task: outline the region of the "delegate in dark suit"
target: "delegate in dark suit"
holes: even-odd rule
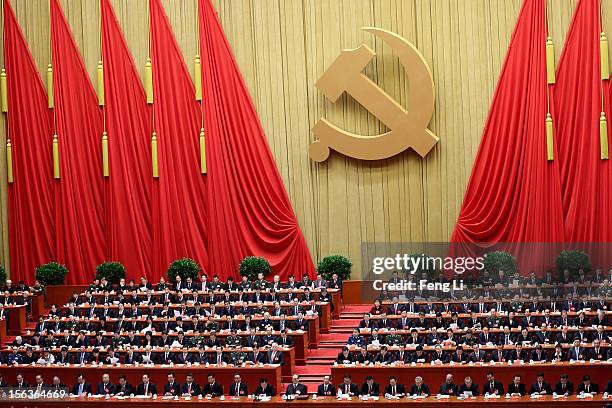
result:
[[[146,395],[146,396],[150,395],[157,394],[156,386],[154,384],[150,383],[149,382],[148,387],[143,383],[141,383],[137,386],[135,395]]]
[[[468,386],[464,383],[459,386],[458,391],[458,395],[462,395],[466,393],[467,392],[471,392],[472,396],[478,396],[479,392],[478,385],[477,385],[473,383],[469,386]]]
[[[113,395],[115,392],[115,388],[113,384],[109,383],[99,383],[97,387],[96,394],[99,395]]]
[[[544,393],[547,395],[551,395],[552,393],[552,389],[550,385],[546,382],[539,383],[537,382],[532,384],[529,393],[531,394],[536,393],[541,394],[539,393]]]
[[[338,391],[339,389],[342,394],[348,394],[355,395],[355,396],[359,395],[359,392],[357,384],[352,383],[348,385],[344,383],[343,383],[338,386]]]
[[[526,389],[525,384],[521,383],[518,384],[512,383],[508,385],[508,391],[507,389],[508,394],[519,394],[522,396],[526,395]]]
[[[393,386],[390,384],[385,387],[384,394],[386,395],[397,396],[401,396],[406,394],[406,392],[405,387],[401,384],[397,384]]]
[[[92,392],[91,384],[84,383],[82,384],[76,383],[78,384],[75,384],[72,390],[72,394],[76,395],[80,395],[84,393],[91,394]]]
[[[274,389],[271,384],[267,384],[264,390],[260,384],[255,390],[254,395],[258,395],[275,396],[276,394],[275,390]]]
[[[431,395],[431,393],[430,389],[428,385],[423,383],[419,387],[415,384],[412,385],[410,391],[410,395],[415,395],[419,396],[424,395]]]
[[[559,395],[564,395],[567,393],[568,395],[572,395],[574,390],[574,386],[573,383],[568,381],[564,384],[560,381],[555,385],[554,393],[558,394]]]
[[[171,395],[175,396],[180,395],[180,391],[181,387],[179,383],[175,382],[171,384],[167,382],[167,383],[164,384],[164,395]]]
[[[248,395],[247,389],[247,385],[245,383],[239,382],[241,383],[235,383],[231,384],[229,392],[230,397],[231,396],[244,396]]]
[[[210,395],[213,397],[217,397],[223,394],[223,389],[222,385],[216,382],[213,384],[207,383],[202,390],[202,394],[205,395]]]
[[[196,396],[201,394],[201,389],[199,385],[194,382],[190,383],[192,384],[187,383],[183,384],[181,388],[181,394],[183,395],[188,394],[192,396]]]
[[[336,388],[333,384],[329,383],[327,384],[322,384],[318,385],[317,390],[317,395],[320,396],[335,396],[336,394]]]
[[[296,384],[290,383],[287,387],[285,394],[288,395],[295,395],[293,394],[306,395],[307,393],[307,389],[305,385],[300,383]]]
[[[380,385],[374,381],[370,386],[367,382],[362,385],[360,395],[379,396],[380,394]]]
[[[577,390],[577,394],[584,393],[599,393],[599,388],[597,384],[591,383],[587,386],[584,382],[581,382],[578,386]]]
[[[504,388],[502,383],[498,381],[494,381],[493,384],[490,382],[486,382],[483,386],[483,393],[486,394],[493,394],[497,393],[497,395],[503,395],[504,393]]]

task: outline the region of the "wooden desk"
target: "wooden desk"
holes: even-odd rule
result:
[[[214,373],[216,379],[224,388],[224,392],[228,393],[228,387],[233,381],[234,373],[240,373],[249,390],[254,390],[259,384],[259,378],[266,377],[276,390],[281,390],[281,365],[271,365],[244,367],[193,366],[180,365],[168,366],[125,366],[87,366],[73,365],[61,367],[55,366],[46,367],[25,365],[13,366],[0,365],[0,372],[5,380],[11,384],[15,382],[15,377],[18,373],[22,373],[27,383],[34,383],[36,374],[42,374],[46,383],[50,383],[54,375],[58,375],[65,384],[72,385],[76,382],[76,378],[79,373],[83,373],[87,382],[97,386],[103,373],[109,373],[112,383],[117,384],[119,375],[125,375],[129,383],[135,386],[141,382],[143,373],[148,373],[151,378],[151,383],[156,384],[159,391],[167,381],[167,374],[173,372],[177,375],[177,382],[184,383],[187,374],[192,373],[197,383],[203,386],[206,382],[208,373]]]
[[[174,408],[207,404],[218,406],[229,405],[235,408],[250,407],[261,407],[268,408],[284,405],[301,408],[312,407],[316,404],[321,404],[329,408],[337,408],[355,405],[363,407],[371,405],[382,408],[393,407],[399,404],[403,406],[417,406],[421,408],[441,408],[445,406],[487,408],[486,404],[494,404],[498,408],[516,407],[539,408],[561,407],[566,408],[600,408],[608,402],[600,396],[581,400],[575,397],[563,398],[555,400],[550,397],[533,400],[528,397],[509,400],[503,398],[495,400],[486,400],[482,397],[469,400],[460,400],[453,398],[446,400],[437,400],[432,397],[417,401],[405,399],[395,400],[387,400],[382,398],[377,401],[362,402],[358,400],[346,401],[339,401],[335,398],[323,398],[303,400],[295,400],[291,402],[284,402],[281,397],[274,397],[268,402],[256,402],[246,397],[238,398],[226,397],[224,401],[217,398],[210,400],[196,398],[189,400],[182,399],[176,400],[165,400],[158,396],[156,400],[149,399],[145,400],[133,399],[118,400],[114,398],[109,399],[79,398],[69,398],[58,400],[36,400],[26,401],[20,400],[0,401],[4,406],[18,408],[32,408],[36,407],[47,408],[107,408],[109,404],[119,404],[124,408],[144,408],[151,404],[160,408]]]
[[[0,344],[4,344],[5,341],[7,336],[7,321],[5,318],[1,318],[3,319],[0,319]]]
[[[38,321],[39,316],[44,315],[44,298],[42,294],[36,294],[38,295],[34,295],[30,298],[31,300],[31,317],[33,321]]]
[[[522,382],[526,384],[527,389],[536,379],[537,373],[541,371],[545,372],[545,380],[553,386],[558,382],[561,374],[568,374],[570,381],[577,385],[585,374],[590,374],[592,382],[597,383],[602,390],[612,378],[612,364],[605,363],[585,364],[555,363],[514,365],[502,364],[478,364],[470,365],[454,365],[446,364],[433,366],[429,364],[386,366],[366,366],[362,365],[354,366],[332,366],[331,371],[333,384],[341,383],[344,374],[352,375],[352,382],[360,385],[364,383],[367,376],[372,375],[381,386],[388,384],[388,378],[393,375],[397,376],[398,382],[406,386],[412,385],[416,376],[422,376],[425,383],[429,385],[432,392],[436,392],[444,380],[446,374],[453,374],[455,384],[462,384],[465,376],[470,375],[474,382],[481,386],[486,380],[486,373],[490,371],[494,372],[497,381],[501,381],[505,390],[512,381],[514,374],[522,375]]]
[[[18,306],[8,306],[4,308],[7,314],[7,330],[9,335],[19,335],[25,330],[26,324],[26,305],[22,305]]]

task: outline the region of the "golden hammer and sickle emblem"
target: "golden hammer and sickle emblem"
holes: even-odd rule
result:
[[[313,131],[318,140],[314,141],[310,146],[309,153],[312,160],[319,162],[325,161],[329,156],[331,149],[350,157],[367,160],[376,160],[388,158],[400,153],[410,147],[424,158],[440,139],[427,128],[434,111],[435,95],[433,78],[427,63],[415,46],[396,34],[383,29],[367,27],[362,29],[373,34],[381,39],[394,50],[404,68],[409,79],[409,90],[407,104],[408,110],[401,106],[369,78],[361,72],[376,54],[365,43],[355,49],[343,51],[316,83],[316,87],[334,103],[345,91],[349,94],[391,130],[383,134],[371,136],[354,134],[341,129],[322,118],[314,126]]]

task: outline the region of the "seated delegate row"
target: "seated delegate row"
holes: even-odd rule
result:
[[[201,291],[205,292],[212,291],[248,291],[252,290],[273,291],[300,289],[308,288],[313,289],[329,288],[336,289],[342,289],[342,281],[335,273],[330,281],[324,280],[321,274],[317,274],[315,279],[311,280],[308,275],[304,275],[301,280],[296,280],[295,275],[290,275],[286,282],[281,282],[279,275],[273,276],[272,282],[265,280],[264,275],[260,273],[256,280],[250,281],[247,276],[242,276],[239,283],[234,282],[233,277],[228,277],[225,283],[215,274],[211,281],[206,274],[201,275],[196,283],[190,276],[183,280],[181,276],[177,275],[174,282],[166,282],[162,276],[158,284],[153,285],[145,277],[141,277],[138,285],[132,280],[121,279],[118,285],[113,285],[105,279],[97,279],[89,286],[88,291],[93,292],[113,291],[117,293],[152,290],[161,291],[168,289],[176,291]]]
[[[220,302],[215,304],[203,303],[148,303],[144,301],[138,304],[133,304],[127,307],[123,303],[115,304],[91,304],[85,303],[81,305],[71,303],[58,309],[56,305],[52,305],[48,313],[48,319],[78,317],[82,317],[103,319],[132,318],[149,316],[161,318],[165,317],[186,316],[221,317],[226,316],[263,315],[267,312],[272,316],[294,316],[311,313],[321,314],[322,306],[329,302],[307,301],[299,301],[297,299],[292,302],[260,302],[256,303],[244,302]]]
[[[461,314],[484,314],[494,310],[499,313],[503,312],[520,314],[529,311],[533,313],[542,313],[546,311],[554,314],[563,312],[576,313],[581,311],[592,312],[599,310],[609,311],[611,303],[609,298],[591,298],[583,297],[579,299],[550,299],[546,300],[537,298],[504,300],[500,298],[483,298],[451,302],[446,301],[438,302],[429,301],[425,302],[411,301],[402,301],[395,297],[393,299],[385,300],[376,299],[370,311],[370,315],[379,315],[385,313],[391,315],[398,315],[405,311],[411,314],[435,314],[439,313],[448,314],[456,313]]]
[[[63,383],[59,375],[55,375],[50,383],[47,383],[41,374],[36,375],[34,384],[26,383],[22,374],[17,374],[15,383],[13,387],[16,390],[32,390],[39,393],[47,391],[59,391],[63,390],[75,396],[104,395],[115,396],[155,396],[159,395],[166,396],[185,396],[194,397],[198,396],[217,397],[225,394],[224,390],[227,389],[227,396],[249,396],[247,384],[243,382],[239,372],[234,373],[234,382],[225,388],[222,384],[218,383],[213,373],[208,373],[206,385],[200,386],[196,381],[193,373],[187,374],[184,382],[180,383],[173,372],[168,372],[167,377],[167,382],[159,388],[153,383],[147,373],[142,374],[142,380],[140,384],[134,386],[128,382],[126,376],[119,376],[117,384],[113,384],[110,380],[110,375],[106,373],[101,375],[101,381],[96,385],[87,382],[83,374],[78,375],[75,382],[71,387]],[[260,378],[259,387],[252,391],[256,395],[264,395],[273,396],[277,394],[274,388],[266,378]],[[0,387],[8,387],[7,383],[0,379]]]
[[[330,302],[333,291],[324,287],[317,290],[303,289],[275,291],[271,292],[259,290],[239,292],[222,291],[218,292],[202,292],[195,290],[191,292],[184,291],[174,292],[167,288],[163,292],[141,291],[113,293],[109,291],[98,293],[88,291],[82,294],[73,293],[67,303],[79,306],[84,305],[124,304],[179,304],[187,302],[206,304],[216,304],[226,302],[232,303],[237,302],[263,303],[268,302],[287,302],[292,303],[296,301],[305,302],[313,301]]]
[[[75,348],[84,347],[109,347],[120,348],[124,346],[149,347],[182,347],[186,346],[195,347],[210,347],[223,346],[227,347],[244,346],[251,347],[255,344],[263,345],[269,345],[275,342],[283,346],[293,346],[293,335],[300,332],[290,332],[286,330],[274,330],[270,327],[266,327],[265,330],[258,330],[254,327],[247,331],[238,331],[234,329],[221,334],[213,331],[208,334],[196,331],[192,333],[179,332],[170,334],[166,332],[153,332],[149,331],[143,334],[130,331],[123,335],[119,330],[112,333],[99,331],[90,336],[83,332],[73,335],[66,331],[62,335],[55,337],[52,331],[47,332],[45,337],[35,332],[31,337],[26,335],[17,337],[11,344],[12,347],[71,347]]]
[[[402,345],[391,350],[387,346],[383,346],[379,349],[363,347],[358,349],[352,350],[346,347],[339,353],[336,359],[336,364],[350,364],[354,363],[367,364],[391,364],[397,362],[405,364],[420,363],[428,363],[443,364],[452,363],[456,364],[497,362],[501,363],[513,361],[518,362],[531,362],[535,363],[573,361],[605,361],[612,357],[610,347],[602,347],[598,344],[586,348],[581,346],[568,348],[566,352],[559,344],[553,349],[546,350],[540,344],[531,349],[525,349],[519,344],[508,347],[500,345],[492,350],[484,350],[476,343],[471,349],[460,346],[444,349],[440,346],[424,348],[420,345],[413,349],[407,349]]]
[[[375,382],[373,376],[368,376],[365,382],[361,387],[357,384],[353,383],[350,375],[344,375],[343,382],[336,386],[331,383],[330,376],[325,376],[323,384],[319,385],[316,393],[321,396],[343,395],[352,396],[380,396],[400,398],[407,396],[416,396],[425,397],[431,395],[464,396],[469,397],[481,395],[506,395],[512,397],[530,394],[568,396],[574,394],[574,385],[565,374],[560,377],[554,388],[545,380],[545,376],[543,372],[538,373],[536,378],[529,388],[523,383],[520,375],[515,375],[512,382],[505,389],[502,383],[496,380],[493,372],[488,372],[486,376],[486,381],[481,389],[470,376],[466,376],[460,385],[455,383],[453,374],[447,374],[441,385],[436,389],[426,384],[421,376],[415,377],[415,381],[409,388],[398,382],[397,377],[393,376],[389,377],[388,382],[382,391],[379,383]],[[591,381],[587,374],[578,385],[575,391],[578,394],[596,394],[600,392],[599,386]],[[612,393],[612,381],[609,381],[605,389],[606,393]]]
[[[40,319],[35,328],[36,333],[51,332],[57,335],[66,331],[73,332],[78,332],[82,331],[91,332],[110,330],[115,332],[126,331],[135,331],[144,333],[148,331],[168,332],[169,333],[181,331],[204,331],[209,332],[223,330],[239,330],[264,329],[271,327],[276,330],[302,330],[307,331],[310,325],[309,321],[314,319],[317,314],[304,314],[300,311],[296,316],[287,316],[283,314],[279,316],[273,316],[268,312],[259,315],[219,316],[208,317],[200,315],[188,316],[171,316],[157,317],[149,316],[108,318],[88,317],[77,317],[61,318],[57,316],[51,319]]]
[[[284,353],[287,349],[275,344],[268,348],[260,348],[256,343],[253,347],[243,348],[239,346],[231,350],[218,346],[211,349],[194,349],[186,347],[178,350],[167,347],[159,351],[154,351],[149,348],[128,347],[121,351],[110,348],[106,350],[98,348],[89,349],[83,348],[69,351],[65,346],[59,350],[46,348],[39,352],[31,349],[21,350],[14,349],[8,353],[0,353],[0,364],[16,365],[20,364],[59,365],[76,364],[80,365],[89,364],[163,364],[231,364],[235,366],[241,366],[245,364],[276,364],[283,365],[285,360]]]
[[[485,345],[510,345],[518,343],[526,344],[572,344],[577,338],[582,343],[589,343],[596,340],[603,344],[610,343],[612,339],[612,326],[597,326],[597,328],[570,328],[565,326],[561,329],[550,329],[544,326],[539,328],[529,329],[511,329],[507,326],[502,329],[490,329],[486,326],[482,329],[461,329],[443,328],[402,330],[393,328],[385,329],[375,329],[367,330],[355,328],[347,340],[347,345],[354,345],[383,344],[390,345],[411,344],[434,345],[438,344],[455,345],[461,344],[470,345],[478,343]]]

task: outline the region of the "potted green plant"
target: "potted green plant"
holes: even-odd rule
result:
[[[117,262],[106,262],[99,264],[96,268],[96,279],[100,279],[104,278],[112,284],[119,284],[120,280],[126,278],[126,269],[121,263]]]
[[[167,274],[168,282],[174,283],[177,275],[181,276],[182,280],[184,280],[189,277],[194,281],[197,281],[201,269],[200,265],[194,260],[190,258],[183,258],[173,261],[167,270]]]
[[[56,285],[63,285],[65,282],[65,278],[68,272],[67,268],[63,265],[56,262],[50,262],[45,264],[41,265],[36,268],[36,278],[43,286]]]
[[[0,264],[0,286],[4,286],[8,277],[4,266]]]
[[[247,276],[249,280],[253,281],[257,279],[258,274],[261,273],[266,277],[271,273],[272,269],[270,263],[263,257],[250,256],[244,258],[241,262],[239,266],[239,274],[242,276]]]
[[[561,271],[568,269],[572,273],[576,273],[579,269],[583,269],[586,272],[590,271],[591,267],[589,255],[586,252],[578,250],[564,250],[557,256],[556,261],[556,267]]]
[[[347,258],[341,255],[330,255],[323,258],[318,262],[317,267],[317,273],[320,273],[323,277],[327,281],[331,280],[334,273],[338,275],[341,280],[346,280],[350,278],[351,271],[352,267],[352,262]]]
[[[510,253],[503,251],[492,251],[484,254],[484,269],[490,273],[496,275],[500,270],[504,271],[505,275],[508,276],[512,275],[516,272],[517,268],[517,260]]]

